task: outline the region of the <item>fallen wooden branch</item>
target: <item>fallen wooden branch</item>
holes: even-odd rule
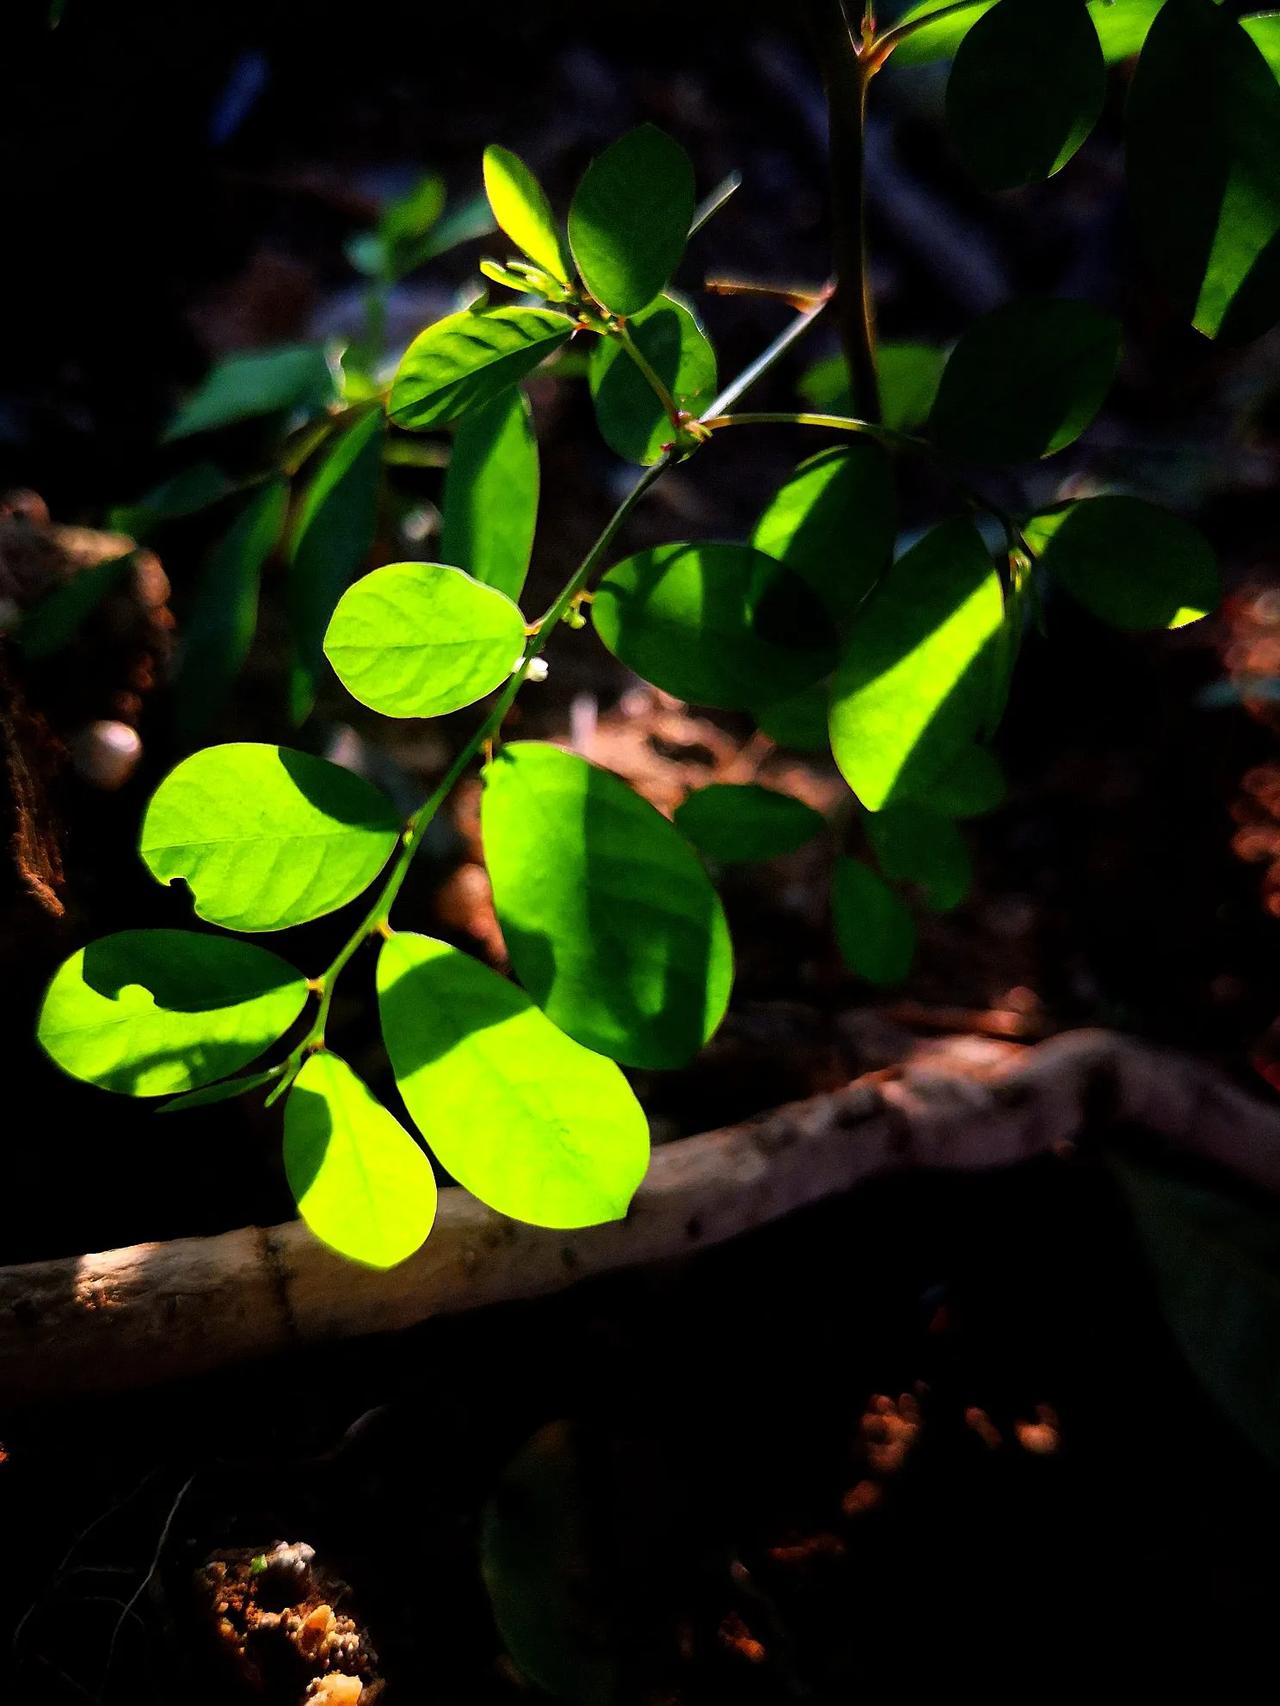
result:
[[[199,1372],[294,1345],[394,1330],[440,1314],[553,1291],[593,1274],[677,1255],[733,1237],[876,1175],[905,1168],[981,1169],[1018,1162],[1119,1122],[1145,1130],[1280,1193],[1280,1109],[1255,1100],[1206,1065],[1104,1032],[1080,1031],[1026,1047],[968,1037],[922,1049],[896,1074],[879,1074],[735,1125],[660,1147],[626,1221],[577,1232],[548,1231],[505,1220],[457,1188],[443,1191],[436,1228],[418,1256],[387,1273],[356,1267],[326,1250],[297,1222],[0,1269],[0,1403],[142,1384]]]

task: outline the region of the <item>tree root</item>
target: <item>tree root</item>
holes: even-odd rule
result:
[[[1018,1163],[1117,1124],[1140,1129],[1280,1194],[1280,1109],[1257,1100],[1202,1063],[1099,1030],[1061,1035],[1029,1048],[971,1036],[921,1047],[904,1066],[731,1126],[659,1147],[626,1221],[579,1231],[550,1231],[502,1219],[460,1189],[444,1190],[434,1231],[419,1254],[387,1273],[349,1264],[318,1243],[298,1221],[0,1269],[0,1405],[84,1391],[127,1388],[204,1371],[299,1344],[393,1331],[441,1314],[554,1291],[597,1273],[670,1257],[720,1242],[877,1175],[909,1168],[982,1169]]]

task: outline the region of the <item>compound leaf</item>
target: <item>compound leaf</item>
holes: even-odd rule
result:
[[[682,254],[694,211],[694,174],[688,156],[674,140],[647,123],[622,136],[591,163],[573,199],[568,220],[569,241],[578,269],[592,296],[613,313],[630,317],[646,307],[666,286]]]
[[[1100,619],[1124,630],[1179,628],[1202,618],[1216,606],[1220,595],[1220,581],[1214,551],[1202,534],[1183,519],[1132,496],[1114,495],[1081,500],[1033,516],[1024,528],[1026,540],[1044,566],[1069,593]]]
[[[413,431],[447,423],[487,404],[520,381],[572,335],[575,323],[563,314],[540,308],[512,306],[493,309],[467,310],[450,315],[424,330],[409,346],[394,377],[389,402],[389,417],[399,426]]]
[[[823,831],[826,822],[821,814],[793,796],[757,784],[714,783],[691,792],[676,810],[674,820],[677,828],[704,856],[721,864],[769,859],[793,852]]]
[[[605,574],[592,605],[592,618],[603,642],[620,661],[668,693],[699,704],[742,709],[788,695],[828,672],[833,662],[829,619],[804,580],[761,552],[740,544],[699,542],[667,544],[623,560]]]
[[[968,521],[952,521],[933,530],[895,564],[872,595],[851,634],[833,683],[830,716],[831,748],[842,774],[869,811],[926,791],[975,737],[989,704],[995,643],[1003,625],[1004,605],[999,581],[980,536]]]
[[[866,441],[827,449],[802,463],[775,494],[758,521],[751,537],[753,546],[802,576],[844,631],[870,590],[890,565],[897,529],[896,499],[887,456],[879,445]]]
[[[324,651],[339,678],[353,697],[376,711],[395,717],[431,717],[448,714],[480,699],[505,681],[521,657],[526,638],[522,613],[504,594],[475,580],[458,569],[435,563],[399,563],[376,569],[350,587],[339,602],[326,633]]]
[[[465,415],[457,427],[444,484],[441,554],[446,561],[458,563],[476,580],[500,590],[513,600],[519,600],[529,566],[536,527],[540,480],[538,451],[528,399],[518,386],[488,404]]]
[[[228,928],[254,932],[275,930],[321,917],[350,901],[372,882],[397,843],[401,824],[386,798],[362,778],[321,759],[283,747],[251,743],[231,743],[200,750],[181,762],[159,785],[147,809],[140,836],[140,854],[154,878],[166,884],[182,877],[191,888],[196,915]]]
[[[418,934],[396,933],[380,950],[377,979],[383,1034],[404,1104],[438,1160],[468,1191],[499,1212],[536,1225],[565,1229],[623,1218],[648,1165],[649,1139],[645,1115],[618,1066],[559,1031],[525,992],[457,948]]]
[[[307,997],[306,981],[293,967],[260,946],[176,929],[121,932],[92,943],[70,956],[53,975],[36,1024],[39,1041],[58,1066],[74,1077],[118,1093],[141,1096],[183,1093],[236,1072],[284,1034],[301,1012]]]
[[[1053,299],[1033,299],[1009,304],[981,318],[960,338],[945,367],[930,418],[930,430],[942,449],[960,458],[987,463],[1018,462],[1050,455],[1076,440],[1101,407],[1119,359],[1120,328],[1113,318],[1082,302]]]
[[[1080,0],[1001,0],[972,26],[959,46],[947,87],[947,118],[952,137],[969,170],[984,188],[996,192],[1047,179],[1061,169],[1081,146],[1100,116],[1105,93],[1105,69],[1097,32]]]
[[[592,350],[589,367],[589,383],[599,429],[606,442],[619,455],[632,462],[651,465],[661,457],[663,445],[672,440],[676,429],[647,378],[616,337],[600,337]],[[716,355],[695,316],[686,304],[666,294],[632,317],[627,330],[646,361],[662,380],[679,408],[690,415],[699,414],[715,393],[717,373]]]
[[[721,904],[697,856],[670,823],[617,776],[541,742],[506,746],[486,771],[481,828],[497,914],[515,970],[531,996],[557,1026],[590,1049],[635,1066],[666,1068],[686,1063],[717,1028],[727,1004],[732,978],[732,949]]]
[[[319,1239],[347,1257],[379,1269],[392,1267],[414,1253],[428,1237],[437,1208],[437,1183],[428,1156],[342,1059],[326,1050],[312,1054],[304,1063],[291,1088],[284,1109],[284,1159],[286,1175],[303,1221]]]

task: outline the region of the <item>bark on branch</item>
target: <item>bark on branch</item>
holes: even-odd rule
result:
[[[1272,1192],[1280,1192],[1280,1109],[1255,1099],[1203,1064],[1104,1032],[1081,1030],[1025,1049],[984,1039],[959,1039],[923,1052],[894,1075],[877,1074],[844,1088],[660,1148],[626,1221],[578,1232],[548,1231],[504,1220],[458,1189],[444,1190],[435,1230],[418,1256],[385,1274],[352,1265],[331,1253],[296,1222],[0,1269],[0,1405],[51,1395],[141,1385],[306,1343],[397,1330],[439,1314],[555,1291],[590,1275],[680,1254],[736,1236],[877,1174],[907,1168],[981,1169],[1016,1163],[1118,1122],[1149,1131]]]

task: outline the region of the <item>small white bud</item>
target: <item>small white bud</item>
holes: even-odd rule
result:
[[[548,675],[548,662],[540,656],[530,660],[527,668],[526,679],[532,682],[540,683],[546,680]]]

